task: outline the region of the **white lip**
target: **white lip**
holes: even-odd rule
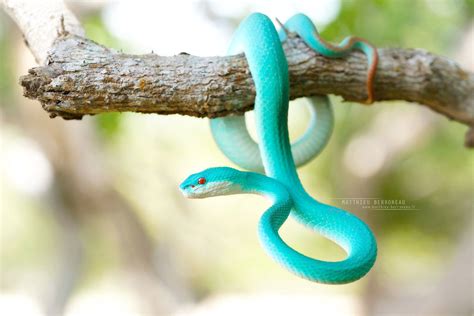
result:
[[[180,190],[185,197],[188,198],[193,199],[191,198],[196,198],[196,194],[195,196],[194,192],[188,190],[180,189]]]
[[[201,199],[214,196],[232,194],[236,192],[240,192],[231,187],[230,183],[226,181],[221,181],[217,182],[213,182],[208,184],[204,187],[200,186],[196,186],[195,188],[187,189],[180,189],[182,193],[186,198],[195,199]]]
[[[189,198],[190,194],[188,191],[180,188],[181,193],[186,197]]]

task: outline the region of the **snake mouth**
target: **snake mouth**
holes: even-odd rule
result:
[[[186,185],[184,186],[180,186],[180,190],[185,197],[191,199],[201,198],[201,195],[198,189],[200,188],[200,186],[190,185]]]
[[[185,190],[181,190],[181,191],[184,196],[185,197],[190,199],[194,198],[198,198],[197,197],[194,193],[194,192],[187,191]]]
[[[181,185],[180,189],[182,193],[186,198],[193,199],[201,199],[209,197],[225,195],[234,194],[242,191],[240,186],[235,186],[232,182],[226,181],[215,181],[204,184],[206,185],[192,184],[187,183]]]

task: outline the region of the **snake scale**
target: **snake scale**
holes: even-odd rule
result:
[[[289,139],[288,128],[289,87],[288,66],[281,42],[286,39],[286,32],[295,32],[315,51],[327,57],[334,58],[344,57],[353,49],[361,50],[367,55],[369,66],[367,88],[367,103],[371,103],[373,98],[372,83],[377,62],[377,50],[362,39],[351,37],[344,39],[337,47],[323,41],[309,18],[301,13],[287,21],[279,35],[269,17],[259,13],[253,13],[240,24],[232,40],[228,54],[235,54],[244,52],[256,87],[255,116],[258,144],[253,141],[246,130],[244,117],[228,117],[211,120],[211,126],[214,137],[221,150],[233,161],[245,169],[256,171],[264,170],[265,174],[238,170],[227,167],[210,168],[190,176],[180,184],[180,189],[187,198],[204,198],[214,196],[246,193],[263,195],[271,200],[272,204],[260,218],[258,230],[260,240],[264,249],[274,260],[293,273],[308,280],[330,284],[348,283],[361,278],[370,270],[376,260],[377,250],[375,238],[367,225],[355,216],[339,208],[318,202],[305,191],[296,171],[296,166],[304,164],[319,153],[326,144],[332,129],[332,110],[327,96],[313,97],[310,101],[312,117],[310,126],[303,136],[292,146]],[[290,214],[299,222],[334,242],[344,249],[347,254],[344,260],[332,262],[310,258],[288,246],[279,235],[278,231]]]

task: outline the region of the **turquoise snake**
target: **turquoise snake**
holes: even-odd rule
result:
[[[235,34],[229,49],[229,54],[244,52],[256,87],[255,116],[258,144],[249,143],[250,139],[242,118],[221,118],[212,120],[212,129],[218,144],[229,158],[246,169],[261,171],[263,166],[265,175],[254,172],[245,172],[226,167],[211,168],[190,176],[179,186],[183,194],[190,198],[203,198],[212,196],[247,193],[263,195],[270,198],[273,204],[265,211],[260,220],[258,229],[260,240],[266,252],[276,261],[294,274],[315,282],[337,284],[352,282],[364,276],[374,264],[377,253],[376,241],[368,226],[355,216],[339,208],[318,202],[305,191],[296,171],[296,166],[305,163],[318,154],[327,142],[332,128],[332,113],[326,96],[316,97],[312,102],[321,104],[321,112],[314,105],[317,118],[313,123],[321,126],[306,133],[299,145],[311,144],[312,150],[302,149],[298,155],[297,143],[292,150],[288,133],[289,84],[287,61],[280,42],[285,39],[285,32],[279,35],[270,19],[263,14],[253,13],[242,22]],[[344,260],[333,262],[319,260],[305,256],[288,246],[281,238],[278,231],[290,214],[299,222],[338,244],[348,254]],[[338,46],[328,45],[322,41],[312,23],[306,16],[300,14],[291,18],[284,26],[285,31],[296,32],[309,46],[324,56],[338,58],[345,56],[352,48],[361,50],[369,57],[368,104],[373,100],[372,83],[377,61],[376,49],[359,38],[347,38]],[[296,164],[293,155],[297,156]]]

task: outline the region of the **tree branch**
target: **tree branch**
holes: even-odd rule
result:
[[[185,54],[169,57],[158,56],[154,54],[132,55],[119,53],[78,36],[70,35],[58,39],[50,52],[46,66],[30,69],[29,74],[20,78],[25,96],[39,100],[52,117],[58,115],[68,119],[79,118],[88,114],[129,111],[145,113],[172,114],[176,113],[200,117],[215,117],[242,113],[252,109],[255,93],[253,82],[244,55],[225,57],[198,57]],[[452,119],[468,125],[474,124],[474,74],[465,72],[452,61],[421,50],[380,49],[380,60],[375,81],[375,100],[407,100],[426,105]],[[360,52],[354,52],[346,59],[327,59],[315,53],[296,37],[292,37],[284,45],[290,68],[291,98],[323,94],[336,94],[349,101],[362,101],[366,99],[365,83],[366,79],[366,59]]]
[[[101,113],[130,111],[143,113],[180,114],[201,117],[216,117],[234,114],[240,114],[252,109],[255,95],[254,85],[243,54],[223,57],[196,57],[185,53],[169,57],[158,56],[154,54],[134,55],[120,53],[84,38],[73,27],[73,32],[59,32],[46,59],[46,65],[28,70],[29,74],[20,78],[26,96],[40,101],[44,109],[49,112],[51,117],[60,116],[66,119],[79,119],[83,116]],[[463,70],[455,62],[422,50],[392,48],[379,50],[380,57],[375,80],[375,100],[403,100],[420,103],[454,120],[474,127],[474,74]],[[366,58],[359,52],[354,52],[344,59],[327,59],[310,50],[298,37],[291,36],[284,45],[290,72],[290,95],[292,99],[320,94],[333,94],[342,96],[347,101],[361,102],[367,98],[365,89],[366,75]],[[468,137],[466,144],[474,141]]]

